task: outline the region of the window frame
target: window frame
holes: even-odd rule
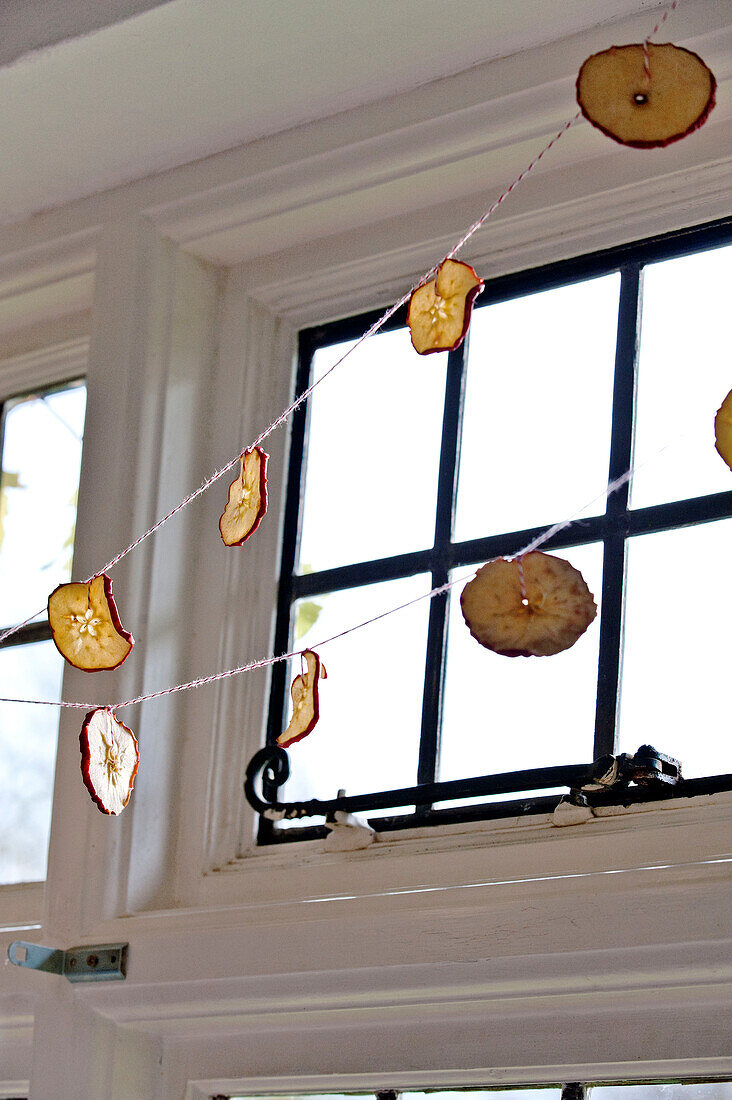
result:
[[[448,354],[433,545],[428,549],[302,574],[296,572],[307,456],[309,402],[298,408],[292,419],[274,649],[275,653],[292,650],[295,601],[428,571],[433,589],[447,583],[451,570],[513,553],[543,533],[549,525],[458,542],[452,540],[469,335],[458,349]],[[732,242],[732,218],[728,217],[489,280],[474,309],[617,272],[620,280],[612,403],[608,484],[619,478],[631,467],[644,271],[648,264],[723,247]],[[605,513],[573,522],[547,540],[543,547],[549,551],[600,542],[604,548],[593,760],[615,752],[622,653],[624,596],[628,538],[732,517],[732,490],[639,508],[629,509],[630,481],[609,496]],[[448,594],[431,599],[427,637],[419,755],[416,784],[425,787],[425,800],[436,779],[445,670]],[[553,811],[562,796],[548,795],[474,806],[434,810],[432,802],[417,802],[414,812],[372,819],[370,824],[381,832]],[[304,392],[311,383],[312,359],[317,349],[360,337],[382,314],[379,310],[300,330],[296,393]],[[732,789],[732,774],[683,781],[676,787],[657,791],[645,788],[603,793],[602,804],[643,801],[658,797],[697,795]],[[575,764],[528,770],[495,776],[496,792],[509,794],[542,786],[571,785]],[[266,744],[273,745],[284,727],[287,696],[287,665],[283,661],[272,668]],[[257,843],[264,845],[325,837],[327,829],[320,825],[277,830],[275,823],[261,815]],[[342,808],[363,811],[376,807],[372,793],[343,801]],[[405,326],[407,307],[403,307],[381,328],[384,332]],[[276,799],[276,786],[264,780],[264,799]]]
[[[89,354],[89,336],[83,331],[65,339],[48,339],[32,350],[0,357],[0,418],[5,404],[17,397],[40,390],[51,390],[64,387],[69,381],[86,380]],[[9,926],[36,927],[42,915],[45,883],[44,879],[16,883],[0,884],[0,922]],[[51,635],[47,622],[29,625],[5,641],[0,648],[49,640]],[[2,453],[2,419],[0,419],[0,457]],[[0,626],[0,633],[13,623],[5,623]]]

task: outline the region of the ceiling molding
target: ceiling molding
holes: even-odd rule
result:
[[[576,59],[587,46],[574,39],[558,51],[553,45],[479,67],[484,81],[476,87],[476,69],[436,83],[415,103],[415,93],[349,112],[248,146],[238,178],[223,186],[150,205],[146,211],[159,231],[207,261],[227,265],[266,257],[317,241],[411,215],[417,205],[438,215],[440,206],[454,207],[471,200],[475,212],[476,181],[480,181],[483,208],[491,202],[575,113]],[[641,184],[695,165],[718,162],[732,110],[732,25],[699,32],[687,44],[706,53],[719,82],[718,104],[708,124],[700,133],[665,150],[640,153],[614,145],[582,120],[520,189],[525,194],[529,183],[565,172],[564,193],[574,194],[573,182],[598,160],[605,160],[621,182]],[[551,198],[555,204],[563,201],[555,184]],[[704,135],[717,130],[713,145]]]
[[[726,216],[732,212],[732,156],[713,164],[684,169],[607,189],[599,180],[607,174],[604,163],[591,165],[601,189],[585,195],[576,195],[576,188],[566,188],[574,196],[514,213],[508,207],[470,242],[462,255],[486,278],[522,270]],[[309,256],[298,260],[283,253],[254,265],[242,264],[243,277],[249,281],[251,296],[300,327],[392,303],[408,290],[414,279],[445,255],[459,237],[459,231],[426,236],[426,223],[444,226],[447,216],[455,220],[455,205],[449,210],[443,207],[416,220],[414,237],[405,244],[399,218],[381,223],[358,235],[345,234],[310,249]],[[468,225],[471,211],[478,209],[477,197],[459,203]],[[732,125],[723,131],[732,142]],[[563,170],[556,184],[568,181]],[[544,198],[550,190],[544,177]],[[351,250],[354,259],[340,259]],[[585,187],[590,174],[585,170]]]
[[[59,318],[88,311],[92,306],[96,257],[96,228],[59,236],[24,249],[13,250],[0,257],[0,348],[3,335]]]

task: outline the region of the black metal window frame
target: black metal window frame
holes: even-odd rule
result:
[[[448,356],[438,481],[434,545],[427,549],[305,574],[296,573],[307,450],[308,406],[301,407],[293,417],[274,648],[279,654],[292,648],[292,610],[296,600],[429,572],[433,589],[446,583],[452,570],[513,553],[546,530],[549,525],[460,542],[452,539],[469,340]],[[474,309],[618,272],[620,279],[608,484],[621,476],[631,467],[644,267],[649,264],[732,244],[732,219],[728,218],[489,280]],[[623,607],[627,541],[630,537],[681,528],[732,516],[732,490],[630,510],[628,482],[607,498],[606,513],[577,521],[546,541],[543,549],[550,551],[593,543],[603,544],[603,572],[594,748],[594,760],[615,752],[623,624]],[[447,595],[430,600],[417,785],[434,785],[438,761],[447,625]],[[380,832],[417,826],[551,811],[560,799],[554,795],[467,807],[435,810],[430,803],[415,799],[414,812],[371,821]],[[310,384],[313,355],[319,348],[358,338],[381,314],[375,311],[304,330],[300,334],[296,392],[303,392]],[[510,793],[563,784],[559,772],[572,772],[572,767],[528,769],[495,777],[491,792]],[[286,665],[280,662],[272,669],[267,744],[272,746],[283,729],[287,696]],[[259,831],[260,844],[309,839],[325,835],[324,826],[279,829],[262,816]],[[687,781],[673,793],[686,795],[732,788],[732,775]],[[408,803],[380,800],[378,795],[349,800],[343,808],[363,810]],[[404,326],[407,310],[402,309],[383,326],[383,332]],[[655,797],[649,790],[624,791],[623,802]],[[275,788],[265,774],[264,799],[272,798]],[[478,793],[487,794],[485,781]]]
[[[34,387],[7,395],[0,402],[0,478],[2,474],[2,459],[4,447],[4,431],[6,407],[9,403],[19,401],[41,395],[45,396],[60,392],[79,384],[85,384],[85,377],[76,375],[68,379]],[[0,643],[0,649],[51,640],[52,636],[50,625],[47,618],[27,624]],[[0,635],[15,623],[0,623]]]

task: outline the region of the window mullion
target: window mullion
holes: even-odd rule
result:
[[[454,518],[465,385],[465,366],[467,359],[467,338],[460,348],[448,354],[441,445],[438,477],[435,530],[431,584],[433,589],[448,582],[448,565]],[[431,599],[426,652],[426,668],[417,780],[419,784],[435,782],[439,747],[441,708],[444,677],[444,656],[448,609],[448,594]],[[418,806],[418,812],[427,808]]]
[[[604,541],[604,549],[594,754],[595,758],[615,751],[620,676],[623,640],[623,608],[626,562],[626,544],[629,485],[627,481],[608,497],[606,507],[607,532]],[[642,270],[639,263],[622,267],[614,380],[610,453],[608,481],[612,482],[623,475],[631,466],[633,449],[634,414],[642,303]]]
[[[302,491],[306,457],[308,406],[307,401],[293,413],[290,441],[290,448],[283,528],[283,547],[281,560],[273,653],[278,654],[286,652],[290,649],[291,622],[293,597],[293,579],[298,555],[302,516]],[[271,665],[270,697],[268,713],[267,744],[274,744],[282,731],[287,689],[287,662],[281,661]],[[309,387],[315,343],[309,334],[304,332],[300,334],[298,365],[295,384],[296,393],[302,393]],[[274,831],[273,822],[260,818],[258,834],[259,843],[271,842]],[[272,798],[276,789],[264,780],[263,791],[265,798]]]

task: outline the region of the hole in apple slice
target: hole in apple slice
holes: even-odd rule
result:
[[[103,572],[88,583],[73,582],[61,585],[52,592],[48,601],[48,615],[54,643],[64,658],[76,668],[89,672],[115,669],[126,659],[134,644],[133,636],[122,627],[112,593],[112,582]]]
[[[137,741],[132,731],[119,721],[110,708],[97,708],[87,714],[80,734],[81,768],[83,780],[93,800],[102,812],[109,815],[118,815],[127,805],[130,799],[139,764],[139,754]]]
[[[319,717],[319,680],[327,677],[326,671],[317,653],[311,650],[305,650],[301,655],[303,666],[302,672],[294,678],[291,688],[293,711],[289,724],[283,733],[277,738],[277,744],[285,748],[306,736],[314,729]]]
[[[267,510],[267,481],[266,474],[268,454],[259,447],[255,447],[243,453],[240,459],[240,474],[230,486],[227,504],[220,518],[219,527],[223,542],[228,546],[240,546],[256,531]]]
[[[483,282],[469,264],[449,259],[441,264],[435,279],[416,289],[410,299],[407,320],[414,349],[421,354],[454,350],[459,347],[468,329],[473,301],[483,288]]]

